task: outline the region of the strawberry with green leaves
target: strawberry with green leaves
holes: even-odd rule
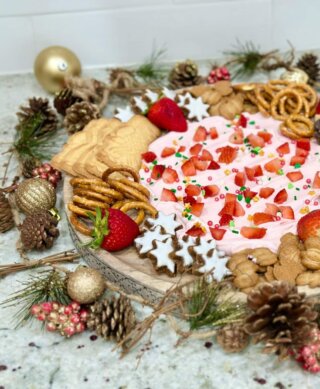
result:
[[[119,210],[111,208],[108,210],[101,211],[101,208],[96,208],[96,217],[90,212],[87,213],[94,225],[94,229],[92,233],[93,240],[87,245],[91,248],[96,249],[101,248],[110,252],[121,250],[131,245],[140,232],[138,224],[126,214]]]

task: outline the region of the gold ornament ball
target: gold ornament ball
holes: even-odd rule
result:
[[[291,82],[302,83],[307,83],[309,78],[307,74],[302,70],[298,68],[292,68],[292,70],[284,72],[280,77],[283,81],[284,80]]]
[[[79,267],[68,277],[67,286],[67,291],[71,299],[81,304],[87,304],[91,303],[95,301],[104,293],[105,289],[105,281],[103,277],[100,272],[92,268]]]
[[[67,76],[79,76],[81,72],[81,65],[77,56],[70,50],[61,46],[50,46],[40,52],[36,58],[34,65],[34,73],[41,86],[47,91],[53,93],[59,92],[64,86],[64,78]]]
[[[24,181],[19,185],[15,193],[15,197],[16,203],[22,212],[29,214],[42,210],[49,210],[55,206],[56,200],[56,193],[54,187],[47,181],[43,179],[39,178],[32,178]]]

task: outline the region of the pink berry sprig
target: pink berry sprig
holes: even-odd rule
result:
[[[207,78],[207,83],[209,84],[213,84],[217,82],[217,81],[226,80],[230,80],[231,78],[231,76],[229,70],[225,67],[218,67],[212,69]]]
[[[34,177],[38,177],[46,180],[51,183],[54,187],[58,187],[57,186],[62,177],[61,172],[56,169],[54,169],[49,163],[45,163],[40,166],[41,167],[36,167],[32,172],[32,176]]]
[[[36,317],[37,320],[42,321],[46,323],[46,329],[51,332],[58,331],[62,335],[66,337],[70,337],[77,333],[83,332],[86,328],[86,323],[88,315],[88,311],[81,308],[80,304],[76,302],[72,302],[68,305],[64,305],[56,302],[44,302],[44,303],[33,305],[31,308],[31,314]]]
[[[296,361],[299,362],[304,370],[314,373],[320,373],[320,330],[314,330],[312,336],[313,334],[313,340],[311,344],[305,345],[298,349],[295,355]]]

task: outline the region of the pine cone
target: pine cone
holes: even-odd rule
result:
[[[226,352],[233,353],[239,352],[243,350],[248,346],[249,340],[249,336],[244,330],[242,326],[233,324],[231,324],[223,327],[217,331],[216,339],[218,344],[223,348]]]
[[[194,62],[190,60],[186,60],[185,62],[177,63],[171,71],[169,75],[169,79],[170,85],[172,89],[177,89],[191,86],[200,84],[202,81],[202,77],[198,75],[198,67]]]
[[[29,106],[21,106],[20,110],[17,114],[19,122],[16,128],[19,131],[27,122],[33,118],[35,114],[39,114],[40,113],[43,117],[43,123],[39,131],[36,135],[40,136],[46,133],[48,133],[56,130],[57,128],[58,121],[56,113],[50,107],[48,99],[43,99],[34,97],[29,99]]]
[[[90,309],[87,322],[87,326],[89,330],[94,330],[96,334],[102,337],[106,340],[109,339],[113,339],[119,342],[134,328],[136,322],[135,319],[135,314],[132,308],[130,300],[127,298],[122,296],[118,298],[112,295],[112,298],[96,302],[90,306]]]
[[[74,96],[72,90],[68,88],[66,88],[62,90],[55,96],[54,101],[54,107],[56,108],[57,112],[64,116],[65,116],[66,111],[69,107],[78,102],[82,102],[82,99],[76,96]]]
[[[63,122],[64,126],[67,130],[69,134],[72,134],[82,130],[92,119],[97,119],[101,116],[99,110],[96,105],[84,101],[84,102],[75,103],[70,107],[66,110],[66,115]]]
[[[265,342],[264,352],[269,353],[275,352],[281,358],[287,357],[289,349],[293,349],[307,343],[310,340],[311,332],[316,326],[317,313],[314,309],[313,304],[305,299],[305,294],[299,293],[296,287],[286,282],[277,281],[272,283],[265,283],[261,284],[248,295],[247,300],[248,307],[253,311],[246,319],[244,329],[248,334],[253,336],[254,343]]]
[[[318,144],[320,144],[320,119],[319,119],[315,121],[314,126],[314,135],[316,139]]]
[[[32,171],[37,167],[41,166],[41,161],[38,159],[34,157],[27,157],[22,160],[21,164],[22,172],[21,170],[22,175],[26,178],[30,178],[33,177]]]
[[[59,236],[59,231],[57,227],[58,221],[48,211],[42,211],[37,213],[27,216],[23,222],[20,228],[21,234],[21,239],[24,249],[27,250],[35,249],[39,250],[52,247],[55,239]]]
[[[0,189],[0,232],[3,233],[9,230],[14,227],[14,222],[13,215],[10,204],[4,193]]]
[[[319,80],[320,74],[320,65],[318,61],[318,57],[315,55],[311,53],[306,53],[299,59],[296,66],[300,69],[304,71],[309,77],[309,84],[313,84]]]

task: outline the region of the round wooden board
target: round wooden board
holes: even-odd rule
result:
[[[169,289],[178,284],[182,286],[188,284],[197,278],[196,276],[188,275],[180,275],[176,277],[169,277],[164,274],[158,274],[149,259],[142,259],[138,256],[133,246],[129,248],[112,254],[104,250],[93,250],[82,246],[91,239],[75,230],[69,220],[70,211],[68,209],[67,204],[71,201],[72,195],[72,188],[69,182],[71,178],[70,176],[65,176],[63,193],[65,206],[70,233],[77,249],[81,254],[86,262],[92,267],[98,269],[106,278],[106,279],[120,287],[125,293],[138,295],[142,297],[153,305],[157,303]],[[298,290],[311,296],[320,294],[320,288],[311,288],[303,286]],[[239,299],[243,300],[247,297],[243,292],[238,292]]]

